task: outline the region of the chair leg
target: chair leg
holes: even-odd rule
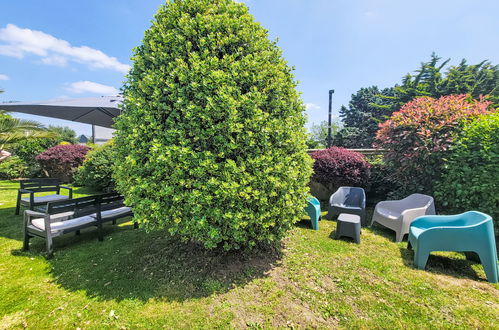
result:
[[[492,283],[497,283],[499,282],[499,278],[498,269],[497,259],[493,253],[489,253],[488,251],[484,251],[479,253],[478,254],[488,281]]]
[[[429,258],[430,251],[418,247],[415,251],[414,254],[414,264],[417,269],[421,269],[424,270],[426,266],[428,258]]]
[[[403,238],[404,238],[404,234],[402,232],[396,231],[395,243],[396,241],[397,243],[402,242]]]

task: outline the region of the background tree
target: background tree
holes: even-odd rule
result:
[[[348,107],[342,106],[340,112],[344,128],[339,131],[335,139],[335,145],[352,148],[371,147],[379,124],[387,119],[394,112],[399,110],[407,103],[418,97],[426,96],[436,98],[447,95],[466,94],[477,100],[482,96],[487,96],[493,107],[499,107],[499,66],[485,61],[470,66],[464,58],[458,65],[446,68],[451,59],[443,60],[433,52],[428,62],[423,62],[417,70],[404,76],[400,85],[381,90],[375,86],[360,89],[357,93],[353,95]]]
[[[334,139],[334,145],[350,148],[371,148],[374,141],[374,139],[379,123],[385,121],[392,113],[391,109],[386,107],[381,106],[391,104],[392,100],[387,97],[393,97],[393,88],[386,88],[381,90],[376,86],[372,86],[367,88],[361,88],[356,94],[352,94],[348,107],[342,106],[339,112],[343,123],[343,128],[336,135]]]
[[[312,124],[309,130],[310,131],[309,136],[307,143],[308,148],[313,149],[325,148],[327,146],[328,130],[328,121],[323,121],[318,124]],[[337,121],[333,121],[331,126],[332,128],[332,137],[334,137],[340,129],[340,125]],[[334,139],[333,142],[334,145]]]
[[[48,131],[54,133],[56,139],[59,140],[58,143],[63,142],[67,142],[72,144],[76,144],[78,142],[77,139],[76,132],[72,129],[68,127],[56,126],[49,125],[48,127]]]
[[[394,96],[387,98],[387,104],[378,106],[394,111],[400,109],[403,105],[417,97],[424,96],[429,96],[434,98],[438,98],[445,95],[462,94],[466,94],[471,95],[474,99],[478,99],[482,96],[487,96],[494,107],[499,106],[499,65],[493,65],[486,60],[474,65],[468,65],[464,58],[457,66],[451,66],[443,73],[445,66],[449,63],[450,59],[441,62],[441,58],[434,53],[432,53],[430,61],[421,63],[420,67],[414,74],[408,73],[403,79],[401,85],[394,86]]]
[[[134,218],[150,229],[163,228],[174,237],[203,244],[207,248],[222,247],[226,250],[249,248],[259,245],[276,244],[302,215],[306,201],[312,161],[306,152],[305,107],[299,96],[292,73],[275,42],[268,40],[268,31],[255,21],[244,4],[228,0],[170,0],[160,8],[150,29],[146,31],[142,44],[135,49],[132,68],[123,89],[125,110],[117,120],[116,155],[114,176],[118,189],[126,198],[126,203],[134,208]]]

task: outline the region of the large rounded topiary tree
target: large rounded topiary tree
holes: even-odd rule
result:
[[[150,229],[165,228],[174,236],[203,243],[206,248],[222,247],[227,250],[246,248],[279,241],[302,214],[306,199],[308,181],[311,174],[311,159],[306,153],[306,140],[304,110],[292,74],[275,42],[269,41],[267,31],[254,21],[245,5],[229,0],[171,0],[160,8],[150,29],[146,31],[142,45],[135,49],[134,64],[124,88],[124,112],[117,121],[115,178],[118,190],[125,195],[127,203],[133,207],[136,219]]]

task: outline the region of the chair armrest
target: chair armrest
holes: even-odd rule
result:
[[[60,188],[67,189],[69,192],[69,198],[72,199],[72,195],[73,189],[71,187],[65,186],[60,186]]]

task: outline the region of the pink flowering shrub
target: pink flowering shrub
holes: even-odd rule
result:
[[[58,178],[64,182],[68,182],[72,180],[73,173],[78,167],[82,165],[86,155],[90,148],[82,145],[57,145],[39,154],[36,159],[40,164],[43,170],[48,177]]]
[[[376,136],[377,146],[386,149],[385,160],[391,170],[393,177],[402,187],[401,196],[414,192],[433,193],[433,184],[439,177],[441,168],[450,147],[454,139],[461,130],[465,122],[478,116],[491,112],[490,106],[491,102],[484,100],[472,100],[467,94],[443,96],[437,99],[426,97],[417,98],[407,103],[397,112],[393,113],[390,119],[381,124]]]
[[[311,180],[317,182],[332,190],[341,186],[365,186],[369,178],[370,166],[362,154],[339,147],[331,147],[331,148],[314,152],[310,155],[314,160],[314,173]]]

